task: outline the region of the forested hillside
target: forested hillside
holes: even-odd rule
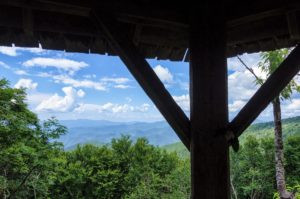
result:
[[[134,141],[128,136],[112,139],[109,144],[98,146],[90,144],[79,146],[72,150],[66,152],[61,143],[52,141],[67,133],[67,129],[54,118],[41,122],[35,114],[29,110],[25,102],[26,92],[21,89],[10,88],[6,80],[0,80],[0,198],[11,199],[95,199],[186,199],[190,198],[190,162],[188,154],[180,144],[169,145],[164,148],[151,145],[146,138],[138,138]],[[270,123],[252,125],[241,139],[241,146],[238,153],[231,152],[231,177],[232,199],[261,199],[278,198],[276,191],[274,157],[274,148],[272,136],[272,128]],[[284,121],[285,141],[285,164],[288,187],[291,191],[300,192],[300,136],[298,130],[298,124],[299,118],[293,118]],[[180,153],[170,152],[176,150]]]
[[[263,123],[259,123],[251,125],[243,134],[239,139],[242,144],[244,142],[246,137],[250,135],[254,136],[257,138],[271,137],[272,139],[274,136],[274,123],[272,122],[267,122]],[[282,124],[283,122],[283,135],[284,139],[292,135],[299,136],[300,136],[300,116],[296,117],[284,119],[283,118]],[[177,152],[179,156],[184,157],[188,157],[189,153],[181,142],[177,142],[177,143],[166,145],[162,147],[168,151],[173,152]]]
[[[260,199],[279,198],[276,192],[274,148],[274,127],[273,122],[268,122],[251,125],[240,138],[240,150],[236,153],[231,150],[230,152],[231,160],[231,177],[232,199]],[[287,179],[288,190],[295,192],[300,193],[300,117],[283,119],[284,154],[285,158],[285,167]],[[176,143],[162,147],[170,152],[176,152],[181,158],[189,158],[189,152],[182,143]],[[296,199],[300,198],[300,194],[298,194]]]

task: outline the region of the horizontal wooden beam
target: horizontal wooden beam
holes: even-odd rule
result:
[[[190,121],[182,110],[174,100],[157,76],[151,67],[130,39],[126,33],[119,28],[113,17],[108,14],[95,11],[91,11],[91,17],[104,35],[105,35],[111,46],[119,56],[124,63],[143,89],[153,102],[177,134],[185,146],[189,149],[190,145]]]
[[[254,95],[242,109],[235,118],[231,121],[229,125],[229,129],[233,132],[236,138],[240,136],[243,132],[258,116],[269,104],[274,98],[280,94],[280,93],[288,84],[299,71],[300,69],[300,46],[298,45],[288,56],[280,65],[276,71],[272,74],[270,76],[267,80],[258,90]]]

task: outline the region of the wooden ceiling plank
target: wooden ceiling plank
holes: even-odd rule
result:
[[[296,40],[300,39],[300,31],[299,20],[297,16],[297,14],[294,10],[293,12],[289,12],[287,13],[287,17],[288,27],[291,38],[292,39],[296,39]]]

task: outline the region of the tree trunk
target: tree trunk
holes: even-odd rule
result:
[[[274,123],[275,127],[274,131],[275,135],[274,137],[275,153],[276,176],[276,179],[277,189],[279,193],[281,199],[294,199],[294,194],[289,192],[286,189],[285,176],[284,163],[283,165],[284,160],[283,145],[282,128],[281,117],[281,111],[280,98],[276,97],[272,103],[273,107]]]
[[[232,195],[231,197],[232,199],[234,195],[234,199],[238,199],[237,194],[237,193],[233,184],[233,181],[231,177],[230,182],[231,187],[232,193],[231,191]]]

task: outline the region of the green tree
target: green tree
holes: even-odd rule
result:
[[[284,89],[272,102],[273,109],[274,127],[275,125],[274,131],[275,161],[276,175],[276,179],[277,189],[279,193],[281,198],[286,199],[293,199],[294,197],[292,193],[287,191],[286,188],[284,161],[283,141],[282,132],[281,105],[281,100],[290,99],[293,92],[294,91],[300,92],[300,88],[297,84],[295,80],[292,80]],[[290,50],[286,49],[282,49],[280,50],[270,51],[261,53],[261,60],[258,65],[259,67],[266,75],[268,77],[273,73],[284,60],[287,56]],[[253,74],[256,79],[256,84],[262,85],[266,80],[256,75],[254,71],[249,67],[238,57],[245,67]]]
[[[285,155],[286,163],[285,168],[287,172],[287,179],[290,183],[292,185],[300,185],[300,135],[295,135],[287,138],[285,144]]]
[[[0,83],[0,197],[5,198],[47,198],[48,194],[48,188],[49,180],[47,176],[50,173],[52,164],[51,159],[54,155],[54,153],[59,147],[58,143],[50,143],[49,139],[55,138],[66,132],[66,128],[58,124],[58,121],[53,118],[41,124],[39,120],[35,114],[29,110],[25,101],[26,94],[24,89],[20,89],[10,88],[7,80],[1,78]]]
[[[253,136],[247,136],[240,148],[239,153],[231,153],[231,176],[233,185],[236,191],[236,198],[245,199],[255,199],[272,198],[273,194],[275,181],[274,174],[275,170],[274,165],[274,152],[273,143],[271,138],[258,139]]]

